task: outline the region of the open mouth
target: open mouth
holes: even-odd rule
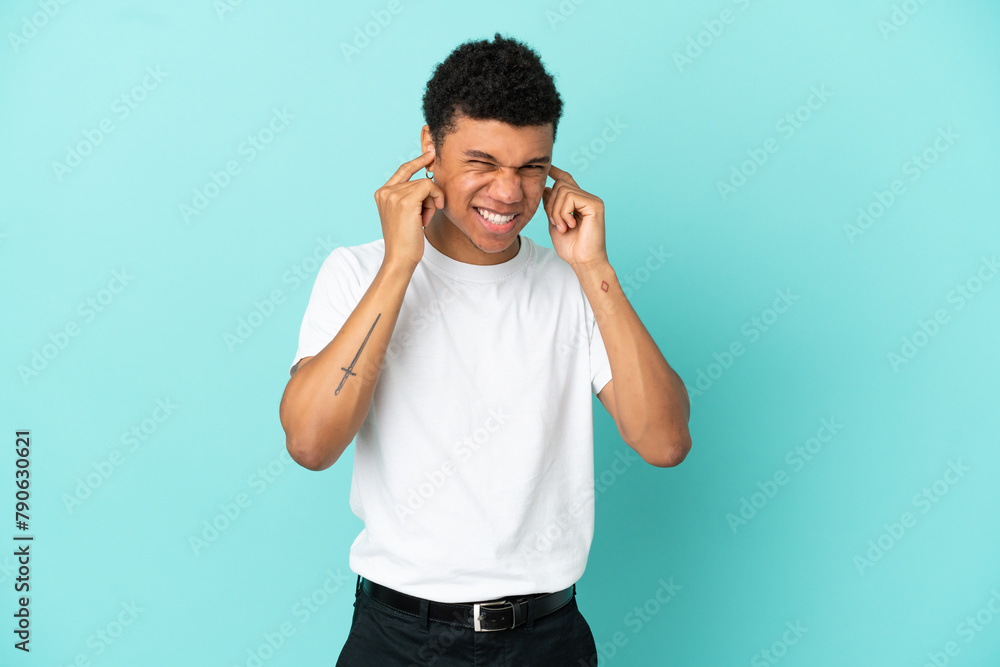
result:
[[[510,214],[504,215],[479,207],[473,207],[480,219],[486,224],[498,230],[512,227],[514,223],[518,220],[519,214]]]

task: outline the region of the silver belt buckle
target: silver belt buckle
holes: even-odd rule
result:
[[[473,603],[473,620],[474,630],[477,632],[500,631],[514,628],[515,616],[513,613],[513,603],[505,600],[498,601],[483,603]],[[507,605],[509,604],[512,611],[512,626],[509,628],[501,628],[485,629],[481,627],[480,611],[481,607],[489,607]]]

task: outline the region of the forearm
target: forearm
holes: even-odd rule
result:
[[[686,388],[678,375],[669,365],[626,297],[610,263],[606,261],[574,268],[593,311],[604,342],[612,373],[618,426],[624,440],[647,461],[681,461],[690,447],[689,421],[690,405]]]
[[[295,461],[312,470],[322,470],[334,464],[356,435],[368,412],[387,348],[397,321],[403,299],[413,271],[384,262],[366,292],[335,337],[319,352],[293,374],[284,391],[279,411],[289,453]]]

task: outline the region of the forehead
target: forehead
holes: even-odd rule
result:
[[[485,120],[473,119],[457,113],[455,119],[456,129],[445,138],[445,151],[450,148],[460,154],[470,151],[478,151],[492,155],[503,164],[513,165],[542,156],[550,156],[553,145],[553,128],[551,122],[543,125],[518,127],[496,120]]]

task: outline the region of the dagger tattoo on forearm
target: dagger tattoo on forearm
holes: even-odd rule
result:
[[[377,316],[350,365],[346,368],[342,367],[341,370],[345,370],[345,374],[335,391],[335,395],[339,395],[341,389],[349,376],[356,375],[353,371],[353,368],[379,319],[381,314],[379,313]]]

